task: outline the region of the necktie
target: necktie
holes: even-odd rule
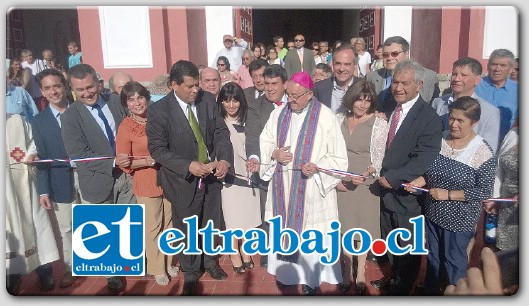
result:
[[[192,108],[191,104],[188,104],[187,109],[188,113],[188,117],[189,123],[191,127],[195,137],[198,144],[198,161],[202,163],[208,163],[207,150],[204,140],[202,136],[198,122],[193,112],[192,113]]]
[[[391,121],[390,126],[387,143],[387,148],[389,148],[395,136],[397,128],[398,123],[400,119],[400,114],[402,110],[402,108],[401,104],[398,104],[398,106],[396,108]]]
[[[112,130],[106,117],[98,104],[93,105],[93,109],[97,109],[98,115],[101,119],[103,121],[108,140],[112,149],[112,150],[115,155],[115,143],[114,134]]]
[[[386,79],[385,77],[385,82],[384,89],[386,89],[390,87],[392,82],[392,75],[388,76]]]
[[[278,102],[273,102],[278,106],[280,106],[284,103],[281,101],[276,101]]]
[[[300,61],[301,67],[301,71],[303,71],[303,48],[299,49],[298,50],[298,56]]]

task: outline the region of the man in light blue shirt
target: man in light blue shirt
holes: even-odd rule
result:
[[[449,105],[455,101],[460,97],[469,96],[478,100],[481,110],[481,115],[477,125],[474,127],[474,131],[479,135],[490,145],[495,153],[499,145],[500,121],[500,112],[498,108],[476,95],[475,88],[481,81],[482,65],[478,60],[468,57],[464,57],[455,61],[453,65],[450,86],[452,93],[436,98],[432,101],[432,106],[441,118],[443,123],[443,130],[449,130]]]
[[[6,114],[20,114],[26,121],[30,122],[39,112],[33,99],[27,91],[21,87],[13,86],[6,83]]]
[[[514,62],[514,56],[511,51],[504,49],[496,49],[491,54],[487,65],[488,75],[482,78],[475,90],[476,94],[498,108],[501,114],[500,135],[500,143],[513,124],[518,115],[518,84],[508,78],[513,68]]]

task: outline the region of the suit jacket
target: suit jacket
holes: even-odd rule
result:
[[[293,49],[288,51],[284,59],[284,68],[286,69],[287,73],[289,79],[294,74],[301,71],[301,63],[298,56],[297,49]],[[306,48],[303,48],[303,70],[311,75],[312,75],[314,69],[316,64],[315,65],[314,57],[312,51]]]
[[[164,194],[174,206],[186,208],[191,204],[198,184],[198,178],[189,172],[189,165],[198,158],[198,145],[187,118],[179,104],[173,91],[149,107],[146,131],[148,139],[148,147],[151,155],[161,166],[157,174],[157,180],[164,190]],[[209,92],[201,91],[195,101],[198,120],[201,132],[207,147],[211,160],[225,160],[233,165],[233,150],[228,129],[222,117],[215,101],[215,97]]]
[[[334,75],[333,77],[325,79],[315,83],[314,86],[314,96],[322,103],[328,107],[331,108],[332,96],[332,94],[334,86],[334,79],[335,81]],[[351,85],[359,81],[361,79],[357,77],[353,77],[353,82]]]
[[[388,210],[402,215],[411,216],[415,216],[420,214],[421,210],[417,196],[409,193],[400,186],[403,183],[409,182],[424,174],[438,155],[441,149],[442,127],[441,119],[429,105],[420,97],[410,110],[396,133],[391,146],[387,149],[382,163],[381,176],[384,176],[393,188],[391,189],[381,188],[381,196],[383,207]]]
[[[73,170],[68,162],[54,162],[50,163],[38,163],[36,167],[37,179],[37,191],[39,195],[48,194],[52,201],[62,203],[71,203],[74,199],[74,185]],[[34,118],[31,123],[35,143],[38,153],[40,159],[67,159],[68,157],[61,135],[61,128],[50,108],[49,104],[45,109]]]
[[[373,83],[375,87],[375,91],[378,97],[379,106],[378,110],[382,112],[392,112],[395,108],[397,105],[391,94],[384,102],[385,94],[384,88],[385,84],[385,80],[386,74],[391,73],[384,68],[374,71],[368,72],[366,78],[369,81]],[[435,97],[436,99],[440,94],[439,81],[436,73],[430,69],[424,68],[424,76],[423,85],[420,91],[420,94],[423,100],[431,103]]]
[[[108,156],[114,156],[114,153],[105,134],[96,121],[90,112],[82,102],[76,100],[61,116],[62,129],[61,130],[65,148],[68,155],[71,159]],[[77,163],[77,170],[81,192],[84,199],[91,202],[100,203],[107,199],[111,194],[115,180],[113,175],[114,165],[114,159],[103,160]],[[119,101],[111,98],[106,102],[112,114],[115,123],[116,131],[122,121],[126,116],[126,111]]]
[[[484,139],[491,147],[495,154],[499,146],[500,128],[500,120],[501,122],[500,110],[474,93],[472,96],[480,102],[481,114],[480,119],[474,129],[474,131]],[[443,125],[443,130],[449,130],[448,120],[449,116],[449,112],[448,108],[449,104],[449,100],[452,96],[452,94],[448,94],[432,100],[432,106],[441,118]]]
[[[255,94],[256,90],[255,86],[251,86],[253,87],[250,87],[243,89],[244,94],[248,104],[250,105],[251,104],[253,105],[257,99],[255,98]]]
[[[272,111],[275,109],[273,104],[267,100],[265,95],[261,95],[253,104],[248,103],[248,111],[245,129],[246,141],[245,140],[247,157],[254,155],[260,157],[260,150],[259,141],[260,135],[263,130],[265,125],[269,118]]]

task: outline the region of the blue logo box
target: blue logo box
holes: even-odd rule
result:
[[[72,274],[76,276],[145,276],[145,270],[144,204],[74,204],[72,210]]]

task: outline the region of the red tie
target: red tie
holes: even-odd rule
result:
[[[278,102],[273,102],[278,106],[280,106],[284,103],[281,101],[276,101]]]
[[[402,107],[399,103],[395,110],[391,121],[390,126],[387,142],[387,148],[389,148],[395,136],[398,124],[400,119],[400,115],[402,110]]]

